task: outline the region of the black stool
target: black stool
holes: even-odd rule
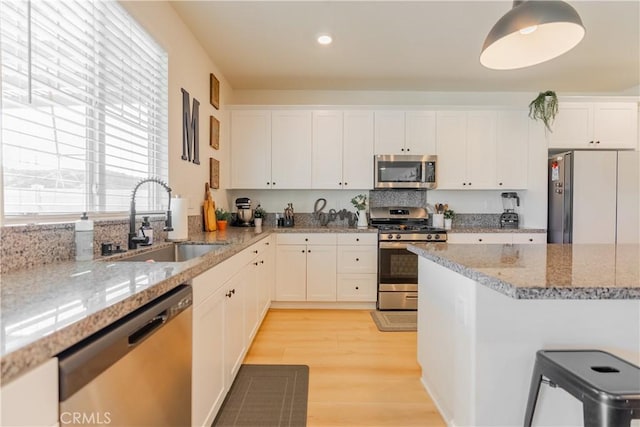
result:
[[[558,385],[583,403],[584,427],[616,427],[629,426],[632,419],[640,419],[640,368],[607,352],[596,350],[540,350],[536,354],[524,422],[524,427],[530,427],[532,422],[540,385],[543,376],[547,378],[552,386]]]

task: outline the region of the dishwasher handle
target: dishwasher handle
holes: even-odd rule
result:
[[[146,337],[150,335],[158,328],[162,326],[167,322],[168,318],[168,314],[166,311],[159,315],[153,318],[146,324],[139,329],[132,333],[128,338],[128,343],[130,346],[134,346],[143,341]]]
[[[187,285],[180,285],[119,320],[92,335],[58,355],[59,363],[59,399],[62,403],[131,351],[135,350],[137,346],[192,305],[192,288]]]

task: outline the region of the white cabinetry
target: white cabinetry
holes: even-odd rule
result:
[[[373,163],[373,113],[357,111],[313,111],[313,124],[312,189],[372,189]]]
[[[271,115],[272,145],[271,157],[272,173],[272,189],[306,189],[311,188],[312,150],[312,111],[283,110],[281,111],[272,111]],[[252,173],[246,167],[244,173]]]
[[[559,111],[552,125],[553,132],[548,132],[549,148],[570,149],[580,148],[585,149],[636,149],[638,145],[638,104],[633,102],[579,103],[564,102],[559,104]]]
[[[244,299],[246,298],[245,285],[250,279],[250,272],[244,268],[230,280],[223,285],[224,294],[226,299],[224,310],[225,325],[224,342],[225,382],[229,387],[232,382],[241,365],[247,346],[245,338],[246,335],[244,307]]]
[[[456,244],[517,244],[542,243],[546,244],[546,233],[513,233],[505,232],[503,233],[498,232],[494,233],[449,233],[447,237],[447,243]]]
[[[231,111],[231,188],[248,189],[263,189],[272,187],[271,170],[271,112],[262,110]]]
[[[52,358],[12,381],[0,387],[0,426],[58,426],[58,358]],[[71,415],[66,422],[71,423]]]
[[[515,189],[526,188],[527,181],[528,147],[528,125],[526,112],[518,110],[499,111],[441,111],[437,113],[438,189]]]
[[[375,302],[377,297],[376,293],[377,285],[377,234],[369,233],[347,233],[338,235],[337,290],[337,301]]]
[[[436,127],[435,120],[436,116],[435,112],[429,111],[380,111],[375,113],[375,154],[412,154],[419,155],[435,153],[435,139]]]
[[[289,233],[277,235],[276,278],[276,301],[336,301],[336,235],[328,233],[312,233],[306,234]]]

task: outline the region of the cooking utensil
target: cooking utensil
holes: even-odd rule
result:
[[[205,227],[205,231],[216,231],[216,223],[215,208],[215,204],[211,196],[210,190],[209,183],[205,183],[205,198],[203,206],[204,218]]]

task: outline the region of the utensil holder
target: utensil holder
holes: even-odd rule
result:
[[[433,214],[432,221],[432,226],[434,227],[443,228],[444,226],[444,214],[440,214],[436,213],[437,214]]]

